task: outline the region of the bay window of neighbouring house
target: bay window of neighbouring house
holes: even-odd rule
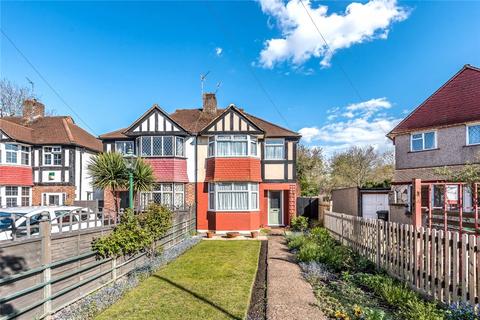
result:
[[[7,186],[4,187],[0,187],[0,206],[5,207],[30,206],[31,204],[31,187]]]
[[[185,149],[185,140],[183,137],[165,136],[143,136],[138,138],[137,139],[137,153],[143,157],[166,157],[171,156],[184,157],[185,153],[184,151]]]
[[[209,137],[208,156],[211,157],[238,157],[257,156],[257,138],[247,135],[218,135]]]
[[[467,126],[467,145],[476,145],[480,144],[480,124],[476,124],[478,125],[473,125]]]
[[[58,146],[53,146],[55,147],[43,147],[43,165],[48,166],[60,166],[62,163],[62,148]]]
[[[182,183],[160,183],[155,185],[152,191],[148,192],[142,192],[140,196],[141,197],[140,201],[141,207],[145,209],[150,203],[154,203],[163,205],[169,208],[173,208],[178,209],[184,208],[185,202],[185,185]]]
[[[285,147],[285,143],[284,139],[266,139],[265,142],[265,159],[268,160],[283,160],[285,156],[284,153]]]
[[[209,193],[209,210],[222,211],[251,211],[259,209],[259,200],[258,183],[234,183],[209,183],[208,187]]]
[[[30,165],[30,148],[31,147],[18,144],[9,143],[5,143],[5,155],[4,157],[0,157],[0,163],[2,158],[5,162],[7,164],[13,164]]]
[[[116,141],[115,144],[115,151],[121,154],[126,155],[129,151],[134,152],[134,145],[133,141]]]
[[[434,131],[430,131],[432,132],[413,133],[410,137],[411,143],[411,151],[416,151],[431,150],[436,148],[437,146],[436,132]]]

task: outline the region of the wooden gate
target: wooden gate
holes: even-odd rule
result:
[[[310,219],[317,219],[318,217],[319,199],[318,197],[298,197],[297,200],[297,216],[304,216]]]

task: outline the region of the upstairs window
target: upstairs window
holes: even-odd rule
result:
[[[17,144],[14,144],[9,143],[5,144],[5,162],[9,164],[16,164],[29,165],[30,163],[30,147]]]
[[[265,159],[268,160],[283,160],[285,157],[284,152],[285,148],[285,144],[284,139],[266,139],[265,142]]]
[[[151,156],[155,157],[160,156],[175,156],[184,157],[184,148],[185,140],[183,137],[163,136],[144,136],[137,139],[138,147],[141,156],[147,157]]]
[[[237,157],[256,156],[257,154],[256,150],[257,138],[246,135],[219,135],[217,136],[213,136],[209,138],[208,156],[213,157]]]
[[[467,126],[467,145],[473,145],[480,144],[480,125],[470,125],[472,126]]]
[[[436,134],[435,130],[430,132],[417,133],[411,134],[411,151],[416,151],[431,150],[436,148]]]
[[[121,154],[125,155],[131,150],[132,153],[134,153],[134,146],[133,141],[116,141],[115,144],[115,151]]]
[[[17,164],[17,159],[18,159],[17,155],[18,151],[18,145],[14,144],[7,144],[5,145],[6,153],[6,163],[15,164]]]
[[[43,160],[44,158],[43,164],[46,166],[60,166],[62,163],[62,148],[60,147],[44,147],[43,150]]]

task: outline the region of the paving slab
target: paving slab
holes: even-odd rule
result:
[[[266,312],[268,320],[284,319],[319,320],[327,319],[318,307],[311,285],[303,278],[300,268],[296,262],[293,254],[288,251],[285,238],[279,231],[271,233],[268,238],[267,273],[267,308]]]

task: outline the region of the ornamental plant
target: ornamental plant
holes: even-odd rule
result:
[[[291,222],[291,227],[292,231],[301,232],[303,232],[307,230],[308,226],[308,218],[307,218],[303,216],[300,216],[293,218]]]
[[[105,236],[95,239],[92,244],[92,250],[96,252],[99,258],[116,257],[124,255],[132,255],[146,251],[150,256],[159,251],[155,246],[155,241],[162,237],[172,226],[172,212],[168,209],[162,206],[155,204],[151,204],[145,212],[135,215],[131,209],[127,209],[121,217],[120,223],[114,229],[111,233]]]

